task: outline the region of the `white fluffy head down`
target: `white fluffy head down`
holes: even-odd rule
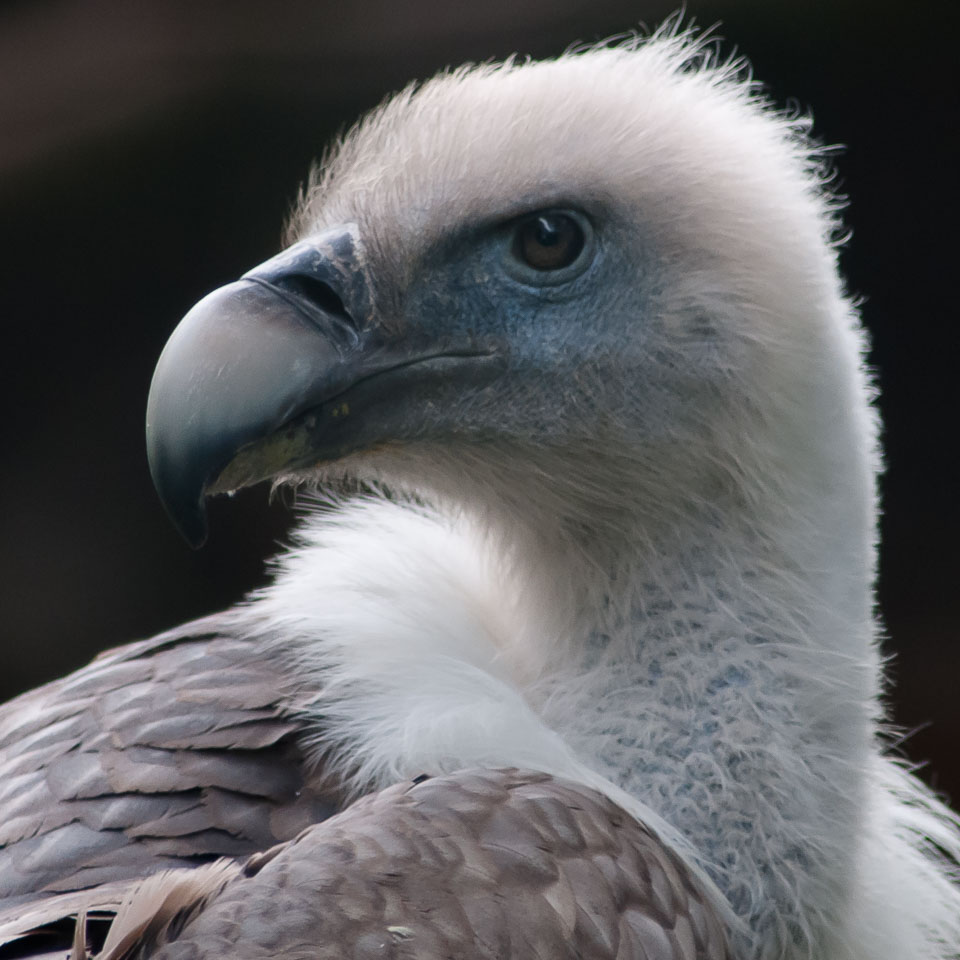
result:
[[[493,464],[538,491],[550,514],[585,511],[591,524],[607,520],[604,534],[622,528],[622,506],[648,507],[646,521],[674,523],[674,511],[687,515],[696,500],[710,507],[719,498],[749,496],[760,510],[770,501],[802,511],[799,500],[842,481],[854,456],[861,465],[862,508],[855,516],[836,517],[841,541],[869,554],[863,542],[874,536],[871,497],[875,431],[860,363],[861,336],[836,274],[836,202],[824,190],[824,168],[817,148],[808,139],[809,120],[776,113],[747,79],[742,65],[712,58],[712,48],[666,31],[653,39],[567,56],[555,61],[465,67],[404,91],[359,124],[314,175],[291,227],[291,239],[312,235],[341,222],[357,222],[371,261],[377,265],[382,323],[415,332],[425,312],[434,322],[456,323],[456,302],[444,321],[432,318],[437,287],[451,279],[437,274],[438,251],[469,242],[477,225],[506,221],[520,211],[574,204],[606,226],[599,239],[608,266],[563,314],[531,324],[530,305],[521,303],[506,321],[517,360],[515,377],[493,398],[471,395],[453,413],[461,430],[485,427],[496,417],[503,458],[475,457],[468,443],[455,456],[477,460],[476,480],[486,480]],[[527,516],[534,496],[512,497],[513,483],[498,475],[478,495],[484,507],[496,498],[512,515]],[[411,444],[390,465],[382,455],[361,458],[373,474],[401,484]],[[452,257],[453,274],[463,286],[490,277],[485,258]],[[412,486],[447,482],[442,455],[413,467]],[[454,468],[454,500],[463,501],[462,470]],[[772,483],[794,488],[768,497]],[[563,468],[548,455],[559,450]]]
[[[960,895],[930,846],[957,853],[951,816],[883,754],[878,740],[880,671],[873,618],[876,429],[859,325],[836,270],[837,215],[807,120],[777,113],[737,65],[718,61],[689,35],[666,30],[650,39],[570,54],[554,61],[465,67],[405,90],[353,129],[312,178],[291,228],[292,241],[350,222],[362,237],[383,329],[417,338],[476,322],[510,345],[496,389],[470,390],[442,409],[424,409],[422,436],[377,446],[294,478],[320,484],[344,476],[385,483],[394,495],[329,506],[307,520],[299,545],[279,561],[277,582],[238,614],[249,631],[284,651],[296,668],[295,702],[314,725],[317,751],[358,791],[404,776],[480,763],[518,764],[607,782],[708,872],[740,918],[739,957],[945,959],[960,945]],[[499,227],[524,211],[579,209],[596,227],[597,263],[566,288],[515,289],[503,273]]]

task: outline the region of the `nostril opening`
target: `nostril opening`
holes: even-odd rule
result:
[[[326,313],[336,316],[352,324],[353,320],[339,295],[326,283],[316,278],[300,274],[289,274],[278,281],[278,286],[289,291],[294,294],[307,300]]]

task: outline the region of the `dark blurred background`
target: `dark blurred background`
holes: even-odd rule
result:
[[[274,253],[299,182],[330,137],[393,89],[448,64],[520,53],[549,57],[576,40],[594,40],[660,20],[674,8],[670,0],[408,0],[224,1],[8,0],[0,8],[0,296],[3,307],[4,466],[0,474],[2,616],[0,694],[3,699],[82,664],[98,651],[230,604],[263,579],[263,564],[290,523],[290,508],[259,489],[212,507],[210,544],[195,554],[176,536],[150,486],[143,445],[144,405],[153,365],[174,323],[200,296]],[[706,27],[720,20],[726,49],[744,52],[777,101],[813,108],[821,140],[846,147],[836,162],[854,236],[843,265],[872,334],[886,428],[881,607],[891,639],[894,719],[913,732],[904,748],[934,786],[960,800],[958,591],[960,514],[956,506],[958,141],[956,42],[959,4],[927,4],[909,17],[902,5],[846,0],[687,0],[687,15]]]

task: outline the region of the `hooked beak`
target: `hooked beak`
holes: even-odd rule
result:
[[[152,479],[168,513],[188,542],[197,548],[207,539],[205,497],[327,462],[385,440],[403,440],[418,436],[417,402],[435,394],[438,385],[486,383],[499,367],[493,352],[420,334],[387,333],[375,314],[365,256],[357,228],[352,223],[297,244],[198,302],[175,329],[162,353],[152,381],[147,408],[147,450]]]

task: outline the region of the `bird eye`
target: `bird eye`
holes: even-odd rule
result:
[[[574,263],[583,251],[586,241],[583,228],[573,217],[565,213],[553,212],[536,213],[518,223],[514,236],[512,251],[515,258],[536,271],[558,271]]]

